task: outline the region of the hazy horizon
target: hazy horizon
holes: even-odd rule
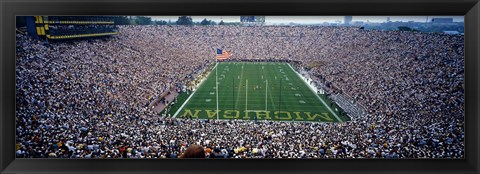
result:
[[[278,24],[284,23],[285,24],[289,23],[310,24],[316,24],[326,22],[331,23],[339,22],[344,23],[344,16],[265,16],[265,23]],[[352,22],[353,21],[371,22],[376,23],[386,22],[388,17],[390,17],[390,21],[394,22],[397,21],[407,22],[409,21],[422,22],[431,21],[432,18],[453,18],[453,22],[464,22],[464,16],[353,16]],[[217,22],[223,21],[226,22],[240,22],[240,16],[191,16],[194,22],[199,22],[204,19],[211,20]],[[179,16],[147,16],[152,18],[152,20],[176,21]]]

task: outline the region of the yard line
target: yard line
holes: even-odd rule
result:
[[[239,82],[237,86],[238,86],[237,95],[236,94],[237,98],[237,99],[235,103],[235,108],[237,108],[238,103],[240,96],[240,92],[242,88],[241,87],[244,72],[243,63],[242,64],[241,73]]]
[[[289,64],[287,65],[290,67],[292,71],[296,73],[299,77],[305,84],[306,85],[309,87],[314,94],[324,105],[335,117],[339,122],[343,122],[342,121],[334,111],[333,113],[333,110],[329,107],[328,106],[324,100],[317,95],[315,90],[304,80],[303,80],[301,75],[293,69],[293,67]]]
[[[296,90],[299,94],[300,92],[300,97],[304,102],[315,103],[319,101],[314,99],[316,98],[314,97],[313,99],[312,93],[308,93],[309,89],[305,89],[305,87],[308,88],[307,86],[303,86],[299,85],[300,86],[293,86]],[[301,77],[300,79],[298,78],[292,77],[291,79],[295,80],[295,83],[297,84],[301,83],[297,81],[302,81]],[[289,77],[294,74],[291,74],[289,73]],[[314,91],[313,95],[317,96]],[[293,73],[295,74],[296,72],[294,71]]]
[[[210,75],[211,72],[210,71],[209,75],[208,75],[202,80],[198,86],[198,88],[193,92],[192,93],[182,105],[175,113],[173,116],[174,119],[177,115],[183,108],[194,95],[200,88],[204,81],[205,82],[207,80]],[[214,68],[213,67],[212,72],[216,67],[217,69],[217,65],[218,65],[217,63]]]

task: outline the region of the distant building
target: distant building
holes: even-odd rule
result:
[[[345,25],[349,25],[351,22],[353,18],[352,16],[345,16],[344,23]]]
[[[432,18],[432,23],[451,23],[453,22],[453,18]]]
[[[352,25],[357,26],[365,25],[364,24],[364,22],[362,21],[354,21],[349,23]]]

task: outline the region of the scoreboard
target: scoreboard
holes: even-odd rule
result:
[[[260,23],[264,23],[265,21],[265,16],[240,16],[240,22],[247,22]]]
[[[27,23],[27,30],[30,35],[36,38],[57,39],[66,39],[79,38],[90,37],[109,36],[118,34],[118,29],[116,26],[114,21],[115,17],[107,16],[25,16]]]

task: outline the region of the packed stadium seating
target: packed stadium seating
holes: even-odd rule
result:
[[[17,49],[16,64],[16,126],[17,158],[178,158],[191,143],[204,147],[209,158],[465,158],[464,131],[464,37],[460,35],[396,31],[377,31],[361,30],[351,27],[311,27],[307,26],[287,27],[270,26],[260,27],[218,26],[135,26],[119,26],[119,35],[107,38],[52,42],[48,44],[19,33],[16,38]],[[295,68],[305,69],[329,89],[336,101],[347,107],[354,117],[350,122],[338,123],[260,122],[237,120],[192,120],[161,117],[146,107],[150,100],[169,90],[175,90],[191,81],[192,76],[215,61],[215,48],[223,48],[232,52],[232,59],[252,59],[295,60],[300,62]],[[354,108],[342,94],[350,96],[358,103],[366,107],[366,112]]]

